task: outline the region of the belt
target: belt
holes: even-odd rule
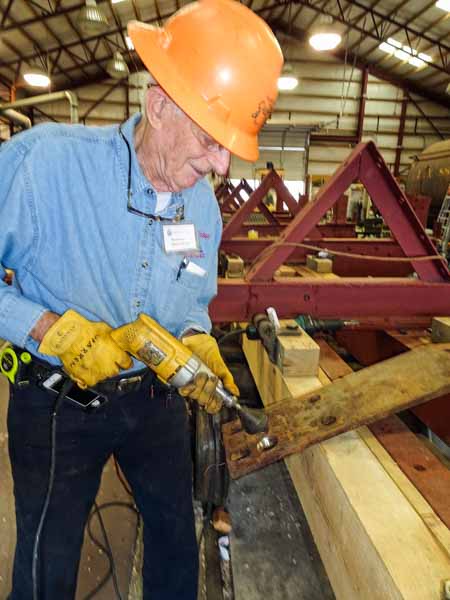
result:
[[[140,371],[132,373],[124,377],[111,378],[100,382],[91,388],[100,393],[107,396],[112,394],[121,395],[137,391],[145,384],[148,382],[150,384],[154,379],[154,373],[149,369],[147,368]]]
[[[117,395],[122,395],[137,391],[144,385],[150,385],[157,380],[154,374],[150,369],[147,368],[132,372],[124,376],[118,376],[100,382],[91,389],[104,396]],[[42,388],[45,381],[53,374],[58,373],[62,376],[63,382],[70,379],[62,369],[33,356],[30,363],[22,366],[17,375],[14,385],[20,388],[30,384],[36,385]],[[17,347],[12,347],[17,354],[24,351]]]

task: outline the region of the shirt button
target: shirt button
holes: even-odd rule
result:
[[[143,261],[141,265],[143,269],[146,269],[148,266],[148,261]]]
[[[141,303],[141,301],[137,300],[135,302],[135,306],[138,307],[140,307]]]

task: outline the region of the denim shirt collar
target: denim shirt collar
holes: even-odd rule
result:
[[[153,214],[156,206],[156,191],[150,182],[144,174],[139,163],[135,149],[134,136],[135,129],[142,117],[139,112],[132,116],[120,126],[123,135],[128,142],[130,148],[131,158],[131,180],[132,204],[136,209]],[[160,217],[177,220],[184,215],[184,198],[181,192],[172,193],[170,202],[164,210],[156,215]],[[117,144],[119,157],[125,177],[125,189],[127,190],[128,182],[129,156],[127,147],[118,130],[117,133]]]

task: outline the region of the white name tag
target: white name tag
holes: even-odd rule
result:
[[[190,252],[199,251],[199,246],[195,227],[193,223],[172,223],[163,225],[163,234],[164,248],[166,253],[180,253],[185,254]]]

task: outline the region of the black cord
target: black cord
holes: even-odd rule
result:
[[[246,328],[240,328],[238,329],[237,329],[222,335],[217,341],[218,346],[220,346],[224,341],[225,340],[233,336],[246,332]]]
[[[101,511],[113,507],[123,507],[128,509],[135,513],[137,517],[135,540],[135,546],[137,541],[139,526],[141,519],[140,514],[134,505],[126,502],[114,501],[98,505],[94,501],[94,507],[89,517],[87,524],[87,531],[91,541],[108,557],[109,567],[107,573],[96,587],[83,598],[83,600],[92,600],[106,584],[112,575],[116,596],[121,600],[121,596],[118,584],[114,560],[111,547],[103,520],[101,516]],[[95,536],[92,531],[91,524],[95,514],[99,521],[105,544],[104,546]]]
[[[74,382],[68,378],[63,384],[61,389],[56,399],[51,418],[51,453],[49,477],[46,495],[34,541],[32,561],[32,576],[33,600],[39,600],[39,588],[38,577],[39,555],[41,536],[45,521],[50,501],[53,488],[56,464],[56,443],[57,415],[60,407],[66,395],[72,387]]]

